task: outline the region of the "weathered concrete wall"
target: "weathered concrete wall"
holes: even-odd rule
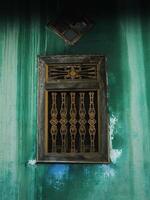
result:
[[[93,30],[83,37],[78,44],[71,48],[65,45],[63,41],[44,27],[50,14],[46,4],[43,5],[37,2],[34,8],[34,16],[32,10],[33,6],[28,3],[19,2],[14,5],[10,5],[8,9],[11,13],[11,17],[3,14],[0,20],[0,125],[0,200],[59,200],[150,200],[150,160],[149,156],[150,150],[150,126],[149,121],[150,111],[150,87],[149,83],[150,75],[150,34],[149,16],[138,11],[139,4],[130,14],[126,11],[123,15],[119,3],[116,6],[116,13],[110,17],[95,17],[96,24]],[[53,165],[35,165],[34,163],[36,152],[36,141],[37,129],[36,125],[37,109],[36,93],[37,89],[37,55],[54,54],[83,54],[89,54],[96,53],[106,55],[108,59],[109,93],[110,127],[111,143],[111,152],[112,164],[108,165]],[[25,14],[20,11],[20,7],[24,7],[26,11]]]

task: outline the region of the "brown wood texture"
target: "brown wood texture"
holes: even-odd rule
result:
[[[47,163],[51,162],[77,163],[110,163],[109,152],[109,142],[108,138],[109,130],[109,121],[107,105],[107,81],[106,64],[106,60],[105,56],[97,55],[58,55],[54,56],[39,56],[39,72],[38,95],[38,137],[37,158],[37,162],[42,162]],[[48,99],[48,91],[71,91],[75,91],[75,92],[80,90],[84,91],[89,91],[93,90],[97,91],[98,96],[97,100],[98,102],[98,106],[96,112],[98,119],[98,129],[97,127],[98,135],[98,152],[48,152],[48,133],[49,135],[48,124],[49,122],[47,118],[48,113],[47,109]],[[48,67],[55,66],[59,66],[59,65],[63,66],[64,65],[82,65],[88,64],[88,66],[92,65],[96,65],[97,71],[97,78],[92,80],[72,79],[55,80],[49,81],[48,74]]]

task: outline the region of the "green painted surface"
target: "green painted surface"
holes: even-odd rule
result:
[[[19,2],[8,6],[12,16],[2,16],[0,22],[0,116],[0,199],[3,200],[72,200],[150,200],[150,160],[149,156],[150,150],[150,138],[149,134],[150,130],[149,120],[150,114],[150,87],[149,83],[150,75],[150,34],[149,15],[145,13],[143,16],[140,10],[140,5],[134,6],[134,9],[128,4],[125,11],[121,10],[121,4],[116,4],[115,14],[111,16],[95,18],[95,26],[92,31],[83,37],[78,44],[73,47],[66,46],[62,40],[52,32],[44,28],[50,15],[47,4],[36,3],[33,14],[32,3],[27,3]],[[36,100],[37,82],[37,55],[60,54],[92,54],[99,53],[107,56],[108,60],[109,100],[111,141],[112,145],[111,155],[113,163],[109,165],[60,165],[56,164],[46,165],[34,165],[34,161],[36,153],[36,142],[37,128],[36,124],[37,110]],[[20,10],[24,7],[25,14]],[[128,13],[128,8],[130,8],[131,13]]]

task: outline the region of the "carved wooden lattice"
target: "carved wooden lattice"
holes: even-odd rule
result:
[[[93,91],[65,91],[61,92],[49,91],[47,97],[48,107],[47,105],[48,111],[48,148],[48,152],[74,152],[72,153],[79,152],[98,152],[98,131],[96,131],[98,128],[98,120],[96,110],[98,109],[97,100],[97,91]]]
[[[107,93],[105,62],[105,57],[101,56],[52,56],[50,57],[40,57],[39,64],[39,115],[38,120],[39,126],[38,149],[38,160],[45,162],[87,162],[91,163],[98,162],[109,162],[108,147],[108,128],[107,105]]]

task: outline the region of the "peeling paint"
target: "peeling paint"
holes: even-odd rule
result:
[[[28,163],[28,165],[36,165],[36,160],[29,160]]]
[[[117,160],[119,159],[122,154],[122,149],[113,149],[113,145],[114,133],[115,127],[117,126],[118,120],[118,116],[115,116],[113,113],[112,116],[110,118],[110,154],[111,162],[114,164],[116,164]]]
[[[111,149],[110,153],[110,157],[113,164],[116,164],[117,161],[120,157],[122,153],[122,149]]]
[[[102,167],[103,171],[103,174],[105,178],[108,177],[106,178],[113,177],[114,177],[116,173],[115,168],[114,170],[111,166],[107,165],[103,165]]]

